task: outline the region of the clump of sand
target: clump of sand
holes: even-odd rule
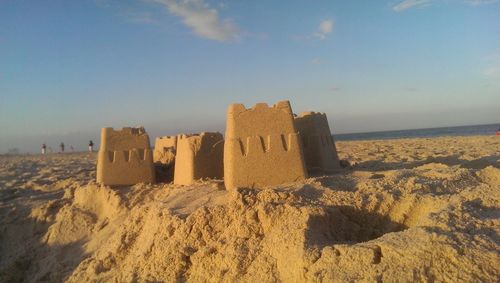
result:
[[[339,157],[351,163],[352,168],[331,176],[316,176],[301,182],[261,190],[241,189],[229,192],[224,189],[221,181],[203,181],[191,186],[175,186],[170,184],[140,185],[113,189],[95,184],[95,156],[86,154],[0,158],[0,281],[66,281],[70,282],[105,281],[350,281],[498,281],[500,271],[498,267],[500,214],[500,139],[496,137],[456,137],[450,138],[347,142],[338,142]]]

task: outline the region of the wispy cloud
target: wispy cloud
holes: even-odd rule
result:
[[[290,37],[291,39],[299,41],[307,41],[313,39],[318,39],[322,40],[327,38],[330,33],[332,33],[334,26],[334,21],[330,19],[326,19],[321,21],[316,31],[310,34],[306,35],[294,35]]]
[[[194,34],[200,37],[212,40],[221,41],[227,41],[239,38],[240,32],[238,28],[231,19],[221,19],[218,12],[215,8],[212,8],[202,0],[155,0],[153,1],[164,5],[170,13],[181,18],[184,24],[192,30]]]
[[[421,8],[426,7],[431,5],[435,2],[444,2],[447,0],[404,0],[392,6],[392,10],[396,12],[400,12],[413,8]],[[469,5],[476,6],[488,4],[490,4],[500,1],[498,0],[458,0],[454,1],[451,2],[459,3],[464,3]]]
[[[317,31],[318,32],[314,33],[314,36],[319,38],[321,39],[325,39],[333,30],[334,24],[332,20],[331,19],[327,19],[322,21],[321,21]]]
[[[431,4],[431,0],[405,0],[401,2],[391,7],[395,12],[399,12],[407,10],[411,8],[423,7],[427,6]]]
[[[465,2],[471,5],[476,6],[487,4],[489,4],[497,2],[499,0],[466,0]]]

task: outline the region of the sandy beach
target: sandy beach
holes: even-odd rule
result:
[[[337,142],[339,157],[351,165],[334,175],[312,177],[303,182],[262,189],[242,189],[226,191],[221,180],[205,180],[189,186],[177,186],[172,184],[138,185],[112,189],[95,183],[95,154],[83,153],[0,157],[0,282],[107,282],[210,281],[277,282],[356,281],[377,282],[434,281],[457,282],[498,282],[500,278],[500,136],[472,136],[370,141]]]

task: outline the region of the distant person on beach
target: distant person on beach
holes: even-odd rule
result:
[[[74,148],[71,144],[70,146],[70,151],[73,152],[74,152]]]
[[[89,151],[89,152],[93,152],[93,146],[94,144],[92,140],[90,140],[88,145]]]
[[[60,147],[61,153],[64,153],[65,146],[63,142],[61,142]]]
[[[46,151],[47,147],[45,143],[43,143],[42,146],[41,151],[44,156],[46,153]]]

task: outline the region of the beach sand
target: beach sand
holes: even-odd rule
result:
[[[222,181],[201,181],[189,186],[176,186],[171,184],[139,185],[112,189],[95,184],[95,154],[87,153],[0,157],[0,282],[23,281],[71,282],[220,281],[266,282],[271,281],[376,281],[380,282],[411,281],[476,281],[498,282],[500,278],[500,137],[486,137],[452,137],[372,141],[336,142],[340,158],[349,162],[351,166],[333,175],[312,177],[303,182],[262,189],[240,189],[230,192],[225,190]]]

